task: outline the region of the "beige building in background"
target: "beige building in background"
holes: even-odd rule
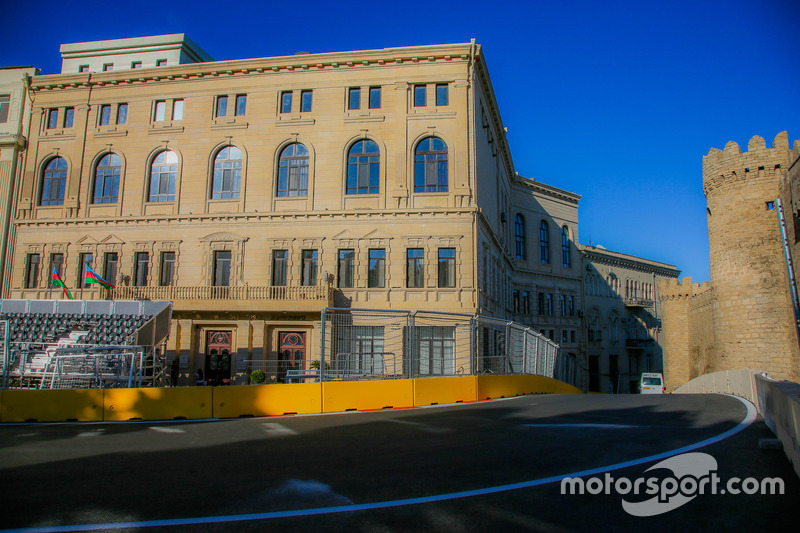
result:
[[[202,50],[182,35],[62,45],[63,73],[32,78],[32,128],[14,215],[15,241],[9,298],[59,298],[49,281],[54,269],[78,298],[152,299],[173,301],[173,328],[168,349],[179,362],[181,384],[193,383],[196,368],[213,380],[243,382],[246,360],[318,358],[320,311],[326,307],[427,310],[483,314],[522,321],[558,340],[565,334],[576,374],[585,367],[579,337],[581,299],[577,207],[579,196],[516,175],[481,46],[470,43],[212,62]],[[83,285],[85,264],[117,285],[114,291]],[[209,365],[210,354],[226,353],[226,364]],[[552,306],[539,313],[538,302],[549,295]],[[364,346],[376,341],[377,332],[364,332]]]
[[[30,121],[30,106],[28,85],[32,76],[38,73],[38,69],[31,67],[0,67],[0,278],[0,294],[8,289],[8,272],[9,256],[8,241],[13,202],[13,191],[22,169],[24,151],[26,147]]]
[[[587,390],[595,392],[637,393],[639,379],[642,372],[661,372],[664,368],[662,330],[662,305],[659,301],[659,282],[676,279],[680,273],[675,266],[607,250],[601,247],[580,245],[583,261],[585,296],[585,336],[587,348],[588,381]]]
[[[798,351],[796,312],[783,240],[780,214],[776,200],[781,197],[785,207],[790,249],[796,249],[798,238],[794,226],[798,205],[791,178],[797,178],[798,142],[794,153],[790,150],[787,132],[781,132],[775,138],[770,148],[761,136],[750,138],[747,151],[742,152],[737,143],[729,141],[723,150],[713,148],[703,159],[703,184],[706,197],[710,251],[711,283],[699,285],[686,278],[683,283],[665,282],[659,287],[664,308],[666,379],[668,391],[699,375],[722,370],[745,369],[762,370],[779,379],[800,380],[800,355]]]

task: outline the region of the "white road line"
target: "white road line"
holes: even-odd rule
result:
[[[297,435],[298,432],[278,423],[264,423],[262,425],[265,431],[268,435],[277,437],[282,436],[288,436]]]
[[[148,429],[161,433],[172,434],[182,433],[186,433],[186,431],[182,429],[176,428],[171,428],[163,427],[153,426]]]

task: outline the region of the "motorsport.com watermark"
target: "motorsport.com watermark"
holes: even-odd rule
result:
[[[673,475],[665,477],[640,477],[633,480],[625,477],[614,478],[608,471],[603,477],[577,478],[566,478],[561,481],[561,495],[588,494],[594,495],[615,493],[624,496],[632,495],[637,496],[642,495],[654,497],[644,501],[631,502],[623,498],[622,508],[631,515],[645,517],[658,515],[675,509],[694,499],[698,495],[753,494],[770,495],[784,495],[784,481],[780,478],[765,478],[760,480],[750,477],[743,479],[733,477],[724,482],[717,474],[717,462],[715,458],[705,453],[687,453],[668,458],[645,470],[670,469]]]

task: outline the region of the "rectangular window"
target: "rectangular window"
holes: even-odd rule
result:
[[[449,104],[448,95],[448,84],[436,84],[436,106],[445,106]]]
[[[165,120],[166,108],[166,101],[161,100],[155,102],[154,111],[154,120],[158,122]]]
[[[79,68],[79,73],[88,73],[89,71],[89,65],[80,65]]]
[[[119,104],[117,112],[117,118],[116,120],[117,124],[125,124],[127,121],[128,107],[128,103]]]
[[[74,107],[65,108],[64,128],[69,128],[73,127],[74,119]]]
[[[529,315],[531,311],[530,304],[530,295],[529,291],[522,291],[521,310],[522,314]]]
[[[173,105],[172,120],[182,120],[184,111],[184,99],[178,99],[173,101]]]
[[[414,88],[414,107],[426,107],[426,85],[415,85]]]
[[[566,295],[561,294],[560,297],[561,316],[566,317],[568,314],[568,310],[567,306]]]
[[[456,287],[455,259],[455,248],[440,248],[438,251],[438,287]]]
[[[368,276],[368,288],[385,288],[385,263],[386,253],[385,249],[369,249]]]
[[[513,289],[513,312],[518,315],[521,311],[520,291],[515,289],[514,291]]]
[[[103,64],[103,70],[104,72],[113,71],[113,63],[106,63],[108,64]]]
[[[412,288],[419,288],[424,287],[424,250],[420,248],[407,249],[407,287]]]
[[[350,288],[354,287],[354,263],[355,253],[353,249],[343,249],[338,251],[338,286],[341,288]]]
[[[302,250],[302,286],[314,286],[317,284],[318,262],[318,250]]]
[[[168,286],[172,285],[174,281],[176,257],[175,252],[166,251],[161,253],[161,265],[159,283],[162,286]]]
[[[287,286],[287,280],[288,252],[287,250],[273,250],[272,267],[273,270],[272,275],[272,286]]]
[[[370,87],[369,92],[369,109],[377,109],[381,108],[381,87]]]
[[[64,261],[62,253],[52,253],[50,256],[50,266],[49,275],[52,279],[52,273],[54,272],[58,274],[59,278],[63,279],[63,263]]]
[[[47,117],[47,129],[56,129],[58,126],[58,109],[49,109]]]
[[[93,253],[80,253],[80,259],[78,273],[78,277],[77,281],[76,286],[80,288],[88,288],[90,285],[86,283],[86,270],[87,266],[91,267],[93,260]]]
[[[236,95],[235,112],[235,116],[242,116],[246,115],[247,95]]]
[[[545,302],[544,293],[540,292],[539,292],[537,296],[538,310],[538,314],[540,315],[544,315],[545,313]]]
[[[226,287],[230,286],[231,258],[231,251],[224,250],[214,251],[214,286],[219,287]]]
[[[134,69],[141,69],[142,67],[142,62],[140,61],[135,61],[131,63],[131,68]]]
[[[227,116],[228,96],[217,96],[216,115],[217,118]]]
[[[103,269],[103,276],[105,280],[112,284],[116,285],[117,271],[118,254],[115,252],[108,252],[104,254]]]
[[[553,295],[550,293],[546,293],[545,296],[545,310],[547,315],[549,316],[553,316]]]
[[[105,126],[110,124],[111,114],[111,105],[101,105],[99,112],[99,126]]]
[[[386,368],[384,362],[384,326],[340,325],[333,329],[332,339],[334,356],[331,361],[333,371],[344,371],[348,373],[376,375],[384,374]]]
[[[149,260],[149,252],[135,252],[134,277],[134,286],[147,286],[148,282]]]
[[[573,317],[575,316],[575,300],[574,296],[571,295],[567,297],[568,315],[568,316]]]
[[[167,65],[168,61],[166,60],[168,59],[160,59],[156,60],[156,67],[168,66]]]
[[[24,286],[28,289],[32,289],[38,286],[40,259],[40,255],[38,254],[27,254]]]
[[[292,109],[292,92],[286,91],[281,93],[281,113],[290,113]]]
[[[349,89],[348,94],[348,110],[356,110],[360,109],[360,88],[353,87]]]
[[[420,326],[415,329],[419,357],[418,366],[415,370],[418,375],[452,375],[456,373],[455,356],[455,326]]]
[[[0,95],[0,123],[7,123],[8,121],[10,102],[10,95]]]
[[[312,108],[312,102],[313,92],[310,90],[302,90],[301,93],[301,112],[311,112]]]

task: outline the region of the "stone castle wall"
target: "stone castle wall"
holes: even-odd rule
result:
[[[800,380],[800,356],[790,286],[776,201],[780,197],[793,206],[786,211],[800,214],[800,194],[792,196],[791,177],[787,178],[787,171],[800,153],[800,144],[796,143],[796,155],[789,150],[787,132],[782,132],[776,136],[770,149],[761,136],[751,137],[746,153],[732,140],[722,150],[712,148],[703,159],[703,186],[707,201],[711,278],[711,283],[700,286],[685,278],[683,285],[674,283],[663,286],[661,296],[664,307],[664,329],[669,340],[665,355],[666,387],[671,390],[695,377],[712,372],[745,368],[763,370],[778,379]],[[797,244],[792,222],[790,243]]]

